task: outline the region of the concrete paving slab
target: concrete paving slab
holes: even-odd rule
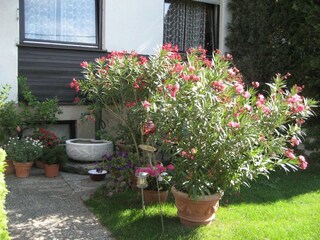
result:
[[[8,227],[12,239],[25,240],[33,239],[40,240],[44,239],[47,240],[51,239],[60,240],[71,240],[75,239],[80,240],[105,240],[112,239],[110,232],[101,225],[98,220],[85,206],[82,199],[89,196],[102,184],[109,180],[102,182],[95,182],[90,180],[89,176],[66,173],[61,173],[59,177],[51,179],[45,177],[42,169],[37,169],[33,168],[31,174],[28,178],[18,178],[13,175],[6,176],[6,182],[10,192],[7,197],[6,204],[7,215],[9,220]]]

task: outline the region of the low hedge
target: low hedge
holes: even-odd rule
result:
[[[5,209],[5,204],[6,196],[8,192],[4,178],[5,162],[5,158],[6,154],[4,150],[0,148],[0,239],[3,240],[10,239],[7,224],[7,217]]]

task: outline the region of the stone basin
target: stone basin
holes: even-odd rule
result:
[[[72,139],[66,140],[66,150],[68,157],[74,160],[82,162],[92,162],[101,161],[103,156],[106,155],[112,155],[113,153],[113,145],[112,141],[102,140],[86,139],[80,138],[76,138],[78,139]]]

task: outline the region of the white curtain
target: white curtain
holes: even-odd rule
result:
[[[199,3],[190,1],[180,0],[168,0],[165,5],[164,28],[164,42],[169,42],[174,44],[178,44],[180,51],[184,51],[192,47],[204,46],[205,40],[205,34],[206,12],[206,5]]]
[[[25,38],[33,40],[42,40],[67,42],[96,44],[96,7],[95,0],[24,0],[25,4]]]

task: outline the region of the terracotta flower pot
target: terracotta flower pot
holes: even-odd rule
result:
[[[196,201],[188,197],[188,194],[179,191],[172,187],[172,193],[175,199],[175,203],[178,210],[178,215],[182,224],[188,226],[194,226],[207,225],[211,224],[215,217],[215,214],[219,206],[219,201],[223,195],[217,193],[212,195],[201,197]]]
[[[5,175],[13,174],[14,172],[14,168],[13,161],[8,159],[5,160],[6,164],[5,171]]]
[[[144,200],[145,204],[152,204],[159,203],[158,192],[157,190],[144,190]],[[167,202],[168,195],[168,191],[160,191],[160,202],[163,203]]]
[[[51,178],[57,177],[59,174],[59,164],[44,164],[44,172],[46,177]]]
[[[32,166],[35,163],[33,162],[17,162],[13,161],[13,164],[15,168],[16,174],[17,177],[24,178],[29,176],[30,174],[30,170]]]

